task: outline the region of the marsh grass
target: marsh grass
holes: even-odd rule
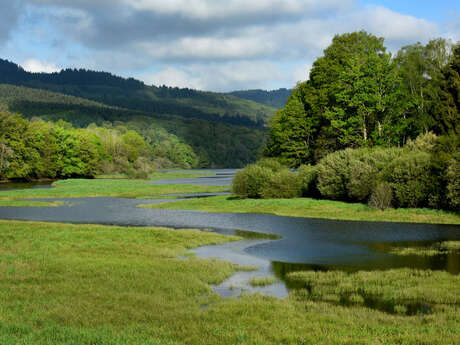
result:
[[[233,197],[223,196],[215,196],[210,198],[186,200],[172,203],[167,203],[151,205],[145,204],[138,207],[154,208],[177,209],[196,210],[208,212],[253,213],[274,214],[284,216],[334,219],[341,220],[376,221],[422,223],[445,224],[460,224],[460,214],[445,211],[428,209],[390,209],[381,210],[370,207],[365,204],[313,199],[309,198],[283,199],[241,199]]]
[[[414,255],[423,256],[430,256],[445,255],[451,253],[460,252],[460,241],[445,241],[437,243],[428,246],[422,246],[400,247],[394,247],[389,253],[404,256]]]
[[[263,287],[271,285],[277,282],[277,279],[273,277],[255,277],[250,280],[250,285],[254,287]]]
[[[447,273],[427,270],[398,269],[385,271],[362,271],[351,273],[340,271],[318,272],[297,272],[288,274],[287,279],[291,287],[298,289],[292,294],[295,299],[330,303],[335,305],[352,306],[362,306],[391,314],[402,314],[407,316],[434,313],[452,305],[457,310],[460,306],[460,276]]]
[[[238,298],[222,298],[212,292],[209,284],[218,284],[239,268],[235,264],[193,257],[184,260],[177,257],[187,254],[193,247],[239,239],[208,232],[184,230],[24,222],[0,221],[0,345],[27,344],[103,345],[114,344],[146,345],[284,344],[460,344],[459,277],[440,272],[407,270],[361,273],[351,277],[336,272],[312,277],[310,272],[291,274],[291,279],[307,283],[320,292],[312,299],[307,289],[295,290],[288,299],[281,300],[268,296],[243,294]],[[394,314],[366,307],[361,301],[361,287],[368,293],[376,294],[382,301],[395,300]],[[429,314],[404,315],[409,301],[415,298],[431,305]],[[350,304],[331,303],[341,293],[350,294]]]

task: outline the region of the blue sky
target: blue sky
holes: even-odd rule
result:
[[[395,52],[404,45],[420,42],[425,43],[434,38],[442,37],[456,41],[460,40],[460,1],[326,0],[231,0],[222,1],[208,0],[18,0],[0,3],[0,57],[16,62],[28,70],[50,72],[69,67],[103,70],[127,77],[132,76],[151,84],[185,87],[216,91],[228,91],[238,89],[292,87],[298,81],[306,79],[312,63],[330,43],[333,35],[363,29],[386,39],[385,43],[390,51]]]

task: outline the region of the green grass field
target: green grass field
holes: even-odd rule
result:
[[[159,228],[138,228],[27,222],[0,221],[0,341],[2,345],[25,344],[64,344],[68,345],[133,344],[336,344],[460,344],[460,277],[441,272],[402,270],[351,273],[331,272],[306,272],[289,274],[288,279],[300,288],[284,300],[258,295],[244,295],[239,298],[222,298],[212,292],[210,285],[221,282],[239,268],[234,264],[190,256],[186,259],[178,258],[190,253],[196,246],[220,243],[238,238],[191,230],[171,230]],[[377,303],[375,307],[368,304],[370,296]],[[379,308],[387,302],[393,309]]]
[[[193,199],[171,203],[166,203],[153,205],[143,204],[138,207],[174,209],[197,210],[207,212],[255,213],[274,214],[284,216],[334,219],[341,220],[377,221],[396,222],[425,223],[442,224],[460,224],[460,214],[440,210],[422,209],[389,209],[383,210],[375,209],[363,204],[305,198],[289,199],[238,199],[233,197],[223,196],[217,196],[208,198]]]
[[[0,201],[8,201],[21,199],[42,198],[66,198],[89,197],[102,197],[147,198],[157,195],[179,193],[202,193],[227,191],[229,187],[191,185],[171,184],[160,185],[150,184],[151,180],[108,179],[69,179],[55,182],[54,184],[55,188],[17,190],[5,191],[0,194]]]

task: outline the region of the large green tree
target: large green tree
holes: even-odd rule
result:
[[[284,108],[273,119],[271,123],[270,141],[265,153],[270,156],[279,156],[288,160],[292,166],[316,161],[330,152],[349,147],[371,146],[377,144],[390,144],[395,137],[393,123],[398,120],[400,81],[397,69],[383,43],[383,38],[376,37],[364,31],[335,36],[330,46],[324,51],[324,55],[315,61],[311,70],[309,80],[297,86]]]

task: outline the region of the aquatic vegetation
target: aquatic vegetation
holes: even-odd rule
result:
[[[460,241],[444,241],[428,246],[423,246],[401,247],[395,247],[389,252],[397,255],[410,255],[431,256],[442,255],[447,254],[453,252],[460,252]]]
[[[340,271],[317,272],[311,271],[291,273],[287,275],[287,280],[290,287],[296,290],[291,294],[295,300],[322,302],[345,306],[360,306],[378,310],[387,313],[409,315],[437,313],[448,306],[454,306],[458,309],[460,305],[460,276],[438,271],[406,269],[395,269],[386,271],[362,271],[351,273]]]
[[[255,277],[250,280],[250,285],[252,285],[254,287],[264,287],[270,285],[271,285],[277,282],[277,279],[274,277]]]

